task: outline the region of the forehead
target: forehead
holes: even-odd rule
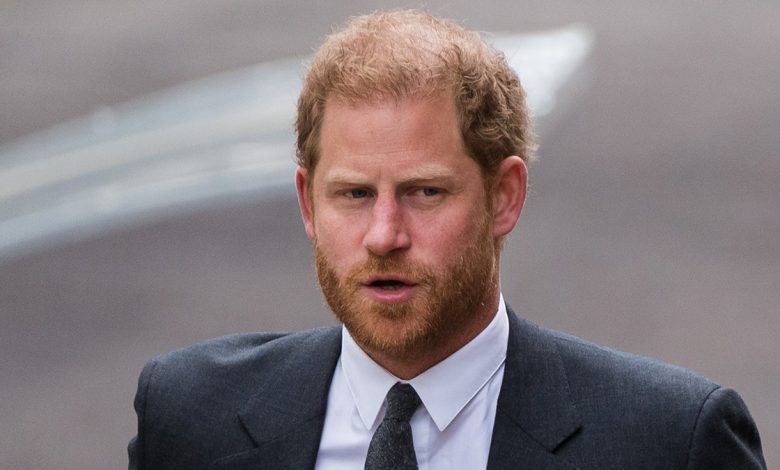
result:
[[[454,101],[450,94],[441,93],[435,95],[417,98],[387,99],[356,103],[337,98],[329,99],[324,114],[320,137],[320,158],[317,167],[334,164],[356,163],[375,164],[389,160],[411,161],[416,159],[421,163],[441,163],[449,157],[466,157]]]

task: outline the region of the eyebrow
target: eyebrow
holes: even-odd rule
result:
[[[337,168],[329,171],[323,175],[324,184],[343,184],[359,182],[365,180],[366,176],[364,173],[346,169],[341,169]]]
[[[447,183],[452,182],[458,177],[450,170],[436,166],[430,166],[414,170],[402,176],[398,183],[401,185],[411,185],[429,182],[443,182]],[[341,168],[337,168],[329,171],[324,177],[324,182],[329,185],[350,184],[367,184],[368,176],[362,172]]]

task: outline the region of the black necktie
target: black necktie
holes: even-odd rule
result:
[[[405,470],[418,468],[414,448],[411,427],[408,421],[422,402],[413,387],[408,384],[395,383],[386,396],[387,407],[385,416],[371,439],[365,464],[365,470]]]

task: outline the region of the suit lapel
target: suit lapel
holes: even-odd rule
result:
[[[497,411],[487,469],[494,470],[509,468],[559,469],[575,469],[576,467],[554,454],[556,448],[580,428],[581,420],[569,394],[569,386],[560,356],[551,337],[538,327],[516,317],[509,309],[510,332],[504,376],[497,404]]]
[[[239,419],[257,447],[248,451],[221,459],[215,463],[215,467],[222,470],[251,468],[256,469],[301,469],[314,468],[323,426],[329,388],[341,347],[341,328],[329,328],[319,335],[312,335],[285,352],[281,366],[275,369],[259,386],[259,393],[244,404],[239,413]]]
[[[581,428],[580,416],[570,397],[568,381],[557,349],[550,335],[534,325],[518,318],[509,310],[510,333],[503,381],[499,397],[487,468],[493,470],[524,468],[573,470],[578,468],[553,453],[557,447]],[[340,328],[329,328],[307,338],[285,351],[278,367],[258,385],[259,394],[247,401],[239,413],[239,419],[257,447],[247,451],[220,459],[214,466],[221,470],[252,468],[257,469],[305,469],[314,467],[322,431],[329,389],[336,363],[340,354]]]

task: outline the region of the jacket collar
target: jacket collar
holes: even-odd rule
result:
[[[296,468],[314,468],[322,431],[330,384],[341,350],[341,331],[338,326],[316,330],[291,337],[285,347],[275,348],[276,356],[271,359],[279,366],[269,375],[264,377],[257,394],[246,402],[239,413],[239,419],[251,437],[257,448],[219,460],[214,467],[224,470],[250,468],[265,469]],[[562,469],[572,470],[578,468],[554,454],[555,450],[581,428],[581,418],[570,396],[568,380],[558,350],[550,333],[518,317],[508,308],[510,329],[505,372],[499,397],[487,469],[496,470],[507,468]]]
[[[488,465],[488,469],[515,468],[521,467],[528,468],[574,469],[575,467],[554,454],[559,445],[579,430],[581,423],[581,418],[570,396],[568,380],[558,350],[550,333],[524,320],[520,319],[509,309],[510,332],[504,376],[499,396]]]
[[[294,468],[299,469],[314,467],[323,426],[328,394],[333,373],[341,351],[341,331],[339,327],[329,327],[289,336],[279,340],[285,343],[274,348],[274,357],[266,358],[277,365],[262,377],[262,383],[257,384],[258,392],[246,402],[239,412],[240,421],[257,447],[251,450],[221,459],[214,464],[217,469],[241,469],[245,468],[268,469]]]

